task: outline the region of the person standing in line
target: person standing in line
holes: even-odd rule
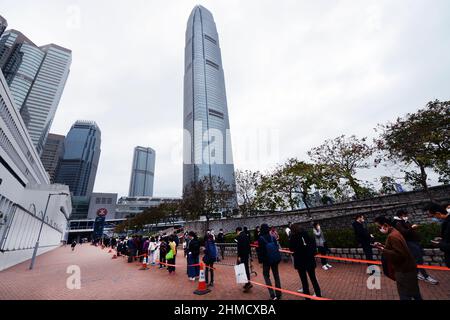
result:
[[[401,233],[405,240],[410,251],[415,259],[418,265],[423,265],[424,263],[423,255],[424,255],[423,249],[420,243],[420,235],[416,231],[419,226],[414,224],[409,223],[408,214],[406,210],[399,210],[394,218],[393,223],[393,227]],[[418,275],[417,273],[418,280],[424,281],[434,285],[440,283],[435,279],[429,275],[425,269],[418,268]]]
[[[352,224],[355,234],[356,240],[362,248],[365,255],[366,260],[373,260],[373,250],[372,246],[373,240],[373,235],[369,233],[367,229],[364,224],[365,220],[363,214],[357,214],[354,221]],[[374,273],[370,271],[368,269],[368,273]],[[367,264],[370,266],[372,264]]]
[[[285,227],[285,232],[288,238],[289,239],[291,232],[292,223],[290,222],[288,222],[288,224],[286,228]]]
[[[381,233],[388,235],[386,241],[385,246],[378,242],[373,245],[380,250],[383,256],[393,269],[398,292],[401,300],[422,300],[417,277],[417,268],[416,261],[410,251],[404,238],[401,233],[392,226],[392,222],[384,216],[380,216],[375,219],[375,222]]]
[[[217,242],[219,247],[221,259],[224,260],[224,248],[225,238],[224,234],[223,229],[220,229],[218,234],[217,237]]]
[[[244,292],[248,292],[253,286],[250,281],[250,270],[249,263],[251,252],[250,240],[246,233],[245,233],[241,227],[237,227],[236,232],[237,236],[235,240],[237,243],[237,265],[244,264],[245,269],[248,281],[243,288]]]
[[[128,263],[134,262],[133,261],[133,260],[136,255],[136,244],[135,237],[131,238],[127,241],[127,243],[128,259]]]
[[[272,270],[275,282],[275,287],[281,289],[281,284],[278,267],[279,263],[281,260],[281,255],[279,251],[279,246],[277,241],[275,237],[270,234],[270,230],[268,224],[261,224],[261,231],[258,243],[257,254],[258,252],[258,261],[263,264],[263,274],[265,281],[266,285],[271,287],[272,285],[270,278],[270,270]],[[279,300],[282,296],[281,291],[275,290],[271,288],[268,288],[269,293],[271,300]]]
[[[75,248],[75,247],[77,244],[76,240],[73,240],[72,245],[71,243],[71,248],[73,252]]]
[[[189,241],[187,248],[187,269],[189,280],[194,281],[199,275],[199,266],[196,265],[199,264],[200,247],[200,243],[197,236],[195,232],[191,231],[188,233]]]
[[[322,255],[326,255],[328,251],[326,244],[326,241],[323,232],[319,223],[315,222],[313,225],[313,233],[315,238],[315,242],[318,252]],[[328,262],[326,258],[321,258],[322,269],[326,271],[332,267]]]
[[[291,235],[289,242],[289,249],[293,252],[294,262],[294,266],[298,273],[299,274],[303,289],[299,289],[298,292],[302,292],[305,294],[310,295],[308,275],[314,289],[314,296],[321,297],[321,290],[315,274],[316,264],[315,258],[316,248],[316,243],[300,225],[296,224],[292,226]]]
[[[437,247],[444,252],[444,260],[446,267],[450,268],[450,205],[447,206],[446,209],[438,204],[434,203],[430,203],[425,207],[424,211],[428,213],[432,217],[435,222],[441,223],[441,236],[436,238],[431,241],[433,245]]]
[[[277,230],[276,227],[272,226],[270,229],[270,235],[276,239],[276,241],[279,241],[279,235]]]
[[[152,266],[155,265],[155,260],[156,256],[155,255],[157,247],[156,240],[154,237],[151,237],[149,244],[148,249],[149,262]]]
[[[213,287],[214,285],[214,268],[213,270],[214,263],[217,259],[217,254],[216,245],[214,239],[214,237],[211,233],[207,238],[205,243],[205,247],[203,261],[206,265],[205,270],[205,280],[207,285]],[[209,276],[210,273],[210,278]]]
[[[260,227],[258,226],[256,226],[254,232],[254,234],[253,243],[257,244],[256,243],[258,242],[260,235]]]
[[[169,253],[171,252],[172,254],[170,255],[172,255],[170,259],[167,259],[168,268],[169,275],[173,275],[175,274],[176,266],[175,268],[176,258],[175,260],[177,248],[176,243],[174,239],[174,237],[173,235],[169,237],[169,243],[168,245],[169,249]]]

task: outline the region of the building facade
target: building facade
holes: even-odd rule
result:
[[[8,30],[0,37],[0,66],[12,93],[17,107],[22,117],[34,144],[39,154],[42,152],[68,76],[71,63],[71,51],[55,44],[50,44],[39,47],[19,31],[15,30]]]
[[[7,20],[1,16],[0,17],[0,38],[1,36],[6,29],[7,27]]]
[[[118,195],[117,193],[93,193],[90,199],[88,215],[88,219],[94,219],[98,216],[103,216],[109,220],[115,218],[116,207]]]
[[[64,144],[65,136],[61,135],[53,134],[50,133],[47,138],[43,151],[40,157],[45,169],[49,175],[51,183],[55,182],[56,173],[59,163],[60,159],[64,156]]]
[[[90,197],[93,191],[101,150],[101,131],[95,122],[91,121],[77,121],[71,128],[64,141],[65,147],[64,154],[59,163],[55,181],[59,183],[68,185],[73,196],[83,196]]]
[[[67,236],[66,229],[72,206],[68,187],[63,185],[51,184],[48,176],[36,150],[32,140],[15,104],[14,98],[1,71],[0,74],[0,270],[4,269],[31,258],[37,240],[40,227],[42,224],[42,232],[39,241],[38,255],[58,247],[63,239]]]
[[[181,198],[173,198],[151,197],[121,197],[117,202],[115,219],[124,219],[128,218],[133,217],[143,212],[146,208],[156,207],[164,203],[179,203],[181,200]]]
[[[155,151],[151,148],[138,147],[134,148],[134,153],[132,167],[131,177],[130,181],[129,194],[130,197],[147,196],[152,197],[153,195],[154,176],[155,166]]]
[[[186,34],[184,88],[184,105],[183,188],[187,187],[194,181],[200,180],[204,177],[221,177],[232,190],[236,190],[230,132],[230,128],[224,76],[219,39],[215,23],[212,14],[202,6],[195,6],[188,20]],[[237,203],[236,199],[232,201],[231,206],[236,207]]]

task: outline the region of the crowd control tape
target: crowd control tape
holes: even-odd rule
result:
[[[253,281],[250,281],[252,284],[263,287],[268,288],[285,293],[293,295],[314,300],[328,300],[326,301],[333,300],[327,298],[312,296],[313,295],[308,295],[292,291],[284,289],[278,288]]]
[[[382,265],[382,261],[372,260],[356,259],[352,258],[348,258],[332,256],[322,255],[318,254],[314,256],[317,258],[323,258],[331,260],[350,262],[366,264],[378,265]],[[439,266],[421,265],[417,265],[418,270],[419,269],[423,269],[441,271],[450,271],[450,268]],[[293,252],[289,250],[285,249],[279,249],[279,251],[285,253],[289,254],[293,254]],[[253,244],[250,246],[254,247],[258,247],[258,245]]]

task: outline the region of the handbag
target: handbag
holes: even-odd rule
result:
[[[235,265],[234,267],[236,279],[236,283],[239,284],[243,284],[248,283],[248,279],[247,276],[245,269],[245,265],[242,263],[238,265]]]
[[[170,250],[166,255],[166,257],[165,255],[166,260],[170,260],[174,258],[174,255],[173,250]]]

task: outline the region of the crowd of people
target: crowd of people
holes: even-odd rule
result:
[[[424,255],[418,232],[420,226],[411,222],[405,210],[400,210],[392,218],[383,216],[375,217],[374,224],[380,232],[387,236],[384,245],[376,241],[374,235],[369,232],[364,215],[356,215],[352,224],[356,240],[364,253],[369,266],[374,259],[374,248],[378,249],[382,257],[383,272],[388,277],[396,281],[398,293],[401,300],[422,300],[418,281],[423,281],[436,286],[439,282],[423,269],[416,267],[424,263]],[[226,242],[224,231],[221,228],[216,237],[214,230],[208,230],[201,239],[193,230],[180,235],[174,233],[170,235],[163,234],[153,237],[134,236],[126,238],[103,240],[103,245],[117,248],[117,255],[128,255],[128,262],[147,260],[150,265],[167,269],[170,275],[175,274],[178,246],[182,243],[183,253],[187,263],[186,273],[189,280],[194,281],[199,278],[200,268],[200,258],[205,266],[205,281],[208,287],[214,287],[214,265],[224,259]],[[253,286],[251,282],[252,270],[252,246],[256,247],[257,260],[262,266],[263,277],[268,288],[270,299],[275,300],[281,299],[282,295],[281,286],[279,267],[282,257],[279,234],[276,227],[263,224],[254,228],[253,237],[247,227],[236,227],[234,240],[237,246],[237,255],[236,264],[243,264],[248,281],[243,285],[243,291],[248,293]],[[320,254],[321,268],[326,271],[332,268],[326,256],[329,252],[325,235],[319,223],[315,221],[309,230],[301,225],[289,223],[284,231],[288,238],[289,252],[292,256],[293,266],[298,273],[301,287],[298,292],[311,296],[322,297],[322,292],[316,274],[316,255]],[[450,268],[450,204],[446,209],[436,204],[430,204],[424,209],[434,220],[442,224],[441,235],[433,240],[432,244],[444,252],[446,266]],[[373,274],[373,268],[367,268],[369,274]],[[313,294],[310,290],[309,281],[312,285]],[[271,275],[274,281],[272,286]]]

